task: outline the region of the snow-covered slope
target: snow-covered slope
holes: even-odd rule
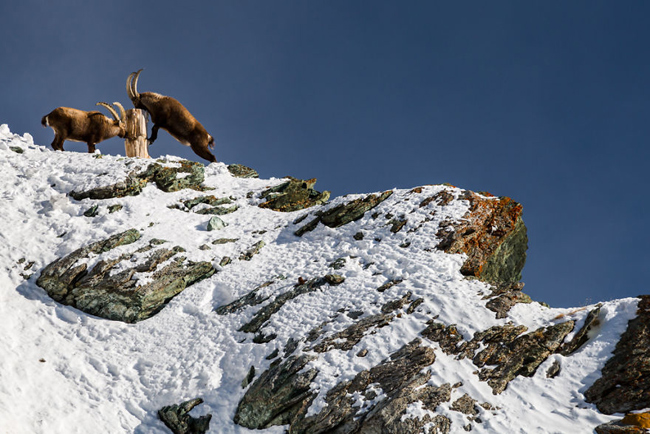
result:
[[[375,209],[384,215],[410,215],[407,227],[393,234],[385,218],[374,218],[368,213],[361,219],[335,229],[322,225],[298,238],[295,220],[316,208],[286,213],[259,208],[259,193],[281,183],[283,179],[243,179],[233,177],[223,163],[206,165],[204,186],[214,188],[209,194],[231,198],[240,209],[221,218],[229,225],[220,231],[206,231],[209,216],[168,208],[199,194],[191,189],[168,194],[149,184],[138,196],[101,200],[73,200],[67,193],[122,181],[130,171],[145,167],[150,162],[116,156],[54,151],[34,144],[30,136],[13,135],[4,124],[0,128],[0,406],[0,433],[169,433],[156,414],[161,407],[201,396],[205,402],[191,413],[212,413],[211,432],[250,432],[232,422],[235,411],[246,390],[241,385],[253,365],[258,374],[271,366],[267,356],[276,349],[283,350],[290,338],[297,340],[324,323],[328,335],[350,326],[354,316],[336,313],[362,312],[363,317],[379,313],[382,305],[410,293],[425,300],[413,314],[399,316],[391,324],[363,337],[353,349],[324,352],[311,364],[320,371],[311,388],[319,393],[309,412],[314,415],[324,404],[325,393],[332,387],[379,363],[419,335],[430,318],[447,325],[455,324],[465,340],[494,325],[521,324],[532,330],[574,318],[577,331],[591,307],[584,309],[550,309],[538,303],[516,304],[504,319],[496,319],[480,297],[491,292],[487,283],[466,279],[459,271],[466,256],[446,254],[435,249],[440,222],[460,220],[467,211],[467,201],[455,200],[448,206],[417,206],[411,190],[397,190]],[[477,369],[468,358],[460,361],[442,352],[437,343],[422,340],[436,352],[429,384],[463,383],[452,391],[452,401],[466,393],[479,402],[490,402],[492,410],[480,408],[481,423],[473,423],[473,431],[491,433],[592,433],[595,426],[613,419],[584,401],[583,393],[596,379],[629,320],[635,316],[637,299],[622,299],[603,303],[598,333],[576,353],[566,357],[555,354],[545,361],[532,378],[516,377],[499,396],[473,373]],[[95,317],[56,302],[34,283],[47,264],[85,245],[131,228],[142,231],[136,248],[157,237],[184,248],[188,260],[212,262],[218,272],[177,295],[158,315],[133,325]],[[267,343],[253,343],[253,334],[236,331],[256,314],[258,308],[245,308],[239,314],[217,315],[214,310],[269,282],[260,292],[270,297],[285,292],[301,280],[333,273],[343,275],[345,282],[292,299],[264,326],[278,336]],[[435,412],[451,419],[453,432],[462,432],[467,421],[464,414],[450,410],[450,402],[441,404]],[[463,190],[447,186],[425,186],[423,196],[446,190],[457,199]],[[261,239],[266,245],[250,260],[236,259]],[[549,366],[561,358],[562,370],[554,380],[545,376]],[[328,207],[348,202],[358,196],[334,198]],[[390,280],[402,282],[383,292],[375,290]],[[82,214],[98,203],[98,216],[87,217]],[[329,265],[345,257],[344,267],[334,271]],[[264,432],[284,433],[285,427],[272,427]],[[109,214],[109,205],[122,204],[121,210]],[[237,239],[229,243],[211,244],[218,238]],[[229,265],[219,265],[225,255],[234,259]],[[359,240],[353,237],[360,231],[371,234]],[[427,412],[414,407],[411,418]],[[175,157],[167,157],[167,164],[174,165]],[[365,357],[357,356],[365,348]]]

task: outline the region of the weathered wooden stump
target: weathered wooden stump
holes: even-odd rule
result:
[[[125,145],[126,155],[130,157],[151,158],[148,152],[147,127],[147,122],[143,110],[139,109],[130,109],[126,111],[126,128]]]

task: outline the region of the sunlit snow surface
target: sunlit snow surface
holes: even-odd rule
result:
[[[261,374],[272,362],[265,359],[275,348],[282,350],[290,336],[299,339],[326,321],[326,334],[342,330],[354,321],[338,311],[363,311],[365,316],[379,313],[381,306],[410,292],[426,301],[415,311],[366,336],[351,351],[331,350],[309,365],[321,371],[312,386],[319,395],[309,412],[315,413],[325,404],[324,395],[332,386],[374,366],[417,336],[432,317],[445,324],[456,324],[465,339],[493,325],[515,322],[532,330],[574,318],[579,328],[589,309],[549,309],[537,303],[515,305],[506,319],[496,320],[480,297],[490,291],[484,283],[464,279],[459,270],[465,257],[436,251],[438,223],[446,219],[462,219],[468,203],[458,200],[445,207],[419,206],[422,199],[447,188],[456,198],[463,190],[442,186],[425,186],[421,194],[397,189],[392,196],[360,220],[333,230],[323,225],[299,238],[292,233],[301,225],[292,222],[313,209],[285,214],[257,207],[261,190],[282,183],[282,179],[240,179],[232,177],[223,162],[207,165],[205,185],[215,189],[207,194],[232,198],[240,210],[221,218],[229,225],[218,232],[206,232],[207,216],[167,208],[202,193],[190,190],[167,194],[149,184],[139,196],[99,201],[70,199],[67,192],[114,184],[134,170],[146,167],[149,161],[116,156],[54,151],[34,144],[30,135],[17,136],[5,125],[0,126],[0,376],[0,433],[170,433],[157,418],[159,408],[201,396],[205,402],[191,414],[212,413],[211,433],[250,432],[231,422],[238,403],[245,391],[240,384],[252,365]],[[452,419],[452,432],[464,432],[465,416],[449,409],[452,402],[466,393],[480,402],[488,402],[498,410],[481,410],[481,423],[473,423],[473,433],[591,433],[596,425],[613,420],[585,402],[582,393],[595,381],[629,320],[635,316],[637,298],[604,302],[598,334],[571,357],[555,355],[542,364],[533,378],[515,378],[499,396],[473,373],[477,368],[467,359],[458,362],[429,341],[436,354],[430,385],[464,383],[435,411]],[[52,261],[90,243],[131,228],[141,229],[142,239],[121,251],[133,251],[155,237],[170,241],[166,246],[181,245],[190,261],[211,261],[219,272],[180,293],[157,316],[133,325],[96,318],[52,300],[35,282],[41,270]],[[345,276],[345,283],[300,296],[285,305],[265,327],[279,336],[267,344],[253,344],[252,335],[236,331],[258,311],[260,306],[245,308],[242,313],[220,316],[213,309],[236,299],[269,280],[276,282],[262,290],[270,296],[292,289],[300,277],[308,279],[334,272]],[[408,224],[397,234],[391,233],[385,214],[408,216]],[[239,255],[261,239],[267,244],[251,261],[238,261]],[[556,379],[546,379],[546,370],[557,358],[563,367]],[[392,278],[404,281],[382,293],[375,290]],[[328,264],[344,256],[347,266],[335,272]],[[99,215],[91,219],[82,214],[94,204],[99,204]],[[409,417],[420,417],[428,411],[413,403]],[[238,238],[235,243],[211,245],[216,238]],[[348,202],[360,196],[332,198],[331,205]],[[220,268],[218,264],[223,256],[233,257],[233,263]],[[123,209],[110,215],[107,206],[120,203]],[[360,230],[367,236],[359,242],[352,237]],[[282,433],[286,427],[274,427],[263,432]],[[366,357],[356,356],[362,348],[369,350]],[[17,146],[25,151],[21,154],[9,149]],[[115,155],[121,150],[103,149]],[[170,155],[166,164],[176,164]],[[211,250],[198,249],[207,243]]]

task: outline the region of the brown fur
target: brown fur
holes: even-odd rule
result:
[[[117,136],[123,138],[125,134],[124,124],[119,120],[114,120],[109,118],[98,111],[85,111],[67,107],[60,107],[55,109],[47,115],[43,117],[41,122],[44,127],[50,126],[55,131],[55,136],[51,145],[53,149],[63,151],[63,144],[65,140],[83,142],[87,144],[89,153],[95,152],[95,145],[104,140]]]
[[[197,155],[211,162],[217,162],[216,158],[208,149],[214,147],[214,139],[203,126],[180,102],[173,98],[152,92],[137,93],[137,81],[141,70],[130,75],[127,80],[127,92],[135,108],[146,110],[150,114],[153,125],[149,144],[153,143],[157,137],[158,129],[162,128],[183,145],[190,146]]]

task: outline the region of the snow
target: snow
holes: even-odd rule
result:
[[[310,411],[313,415],[325,404],[324,395],[332,386],[376,365],[420,334],[426,321],[434,317],[443,324],[455,324],[466,341],[476,332],[511,321],[534,329],[574,318],[579,328],[590,309],[551,309],[537,303],[516,305],[505,319],[497,320],[481,298],[489,289],[483,282],[465,279],[459,271],[465,256],[445,254],[434,249],[439,222],[461,219],[469,205],[460,199],[443,208],[432,203],[420,209],[420,200],[444,189],[458,197],[463,190],[446,186],[424,186],[422,196],[397,188],[391,197],[361,219],[336,229],[321,226],[299,238],[292,233],[300,226],[292,222],[315,209],[284,213],[259,208],[258,193],[285,180],[232,178],[223,162],[207,165],[205,185],[214,189],[207,194],[233,199],[239,210],[221,217],[229,226],[213,233],[205,230],[209,216],[167,208],[200,194],[190,189],[166,194],[150,184],[138,196],[115,199],[75,201],[66,193],[121,182],[129,172],[145,167],[150,161],[107,155],[52,151],[34,143],[31,135],[14,135],[5,124],[0,128],[0,328],[0,434],[109,432],[170,433],[157,418],[159,408],[201,396],[205,402],[192,411],[195,416],[212,412],[211,433],[249,433],[232,422],[237,404],[245,392],[240,383],[252,365],[260,375],[272,363],[265,358],[276,348],[282,350],[290,337],[300,338],[322,323],[328,337],[355,322],[343,312],[362,311],[364,317],[379,313],[382,305],[410,293],[425,300],[414,312],[368,334],[350,351],[334,350],[321,354],[305,368],[317,367],[320,372],[312,386],[319,394]],[[581,395],[598,377],[628,321],[635,316],[637,298],[606,301],[601,310],[599,328],[587,344],[571,356],[552,355],[531,378],[515,378],[501,395],[493,395],[491,388],[472,373],[478,369],[467,359],[459,361],[443,353],[435,343],[422,339],[435,350],[436,362],[429,367],[432,385],[464,383],[453,390],[451,402],[440,405],[436,412],[452,418],[452,432],[463,432],[466,416],[448,409],[452,402],[467,393],[480,403],[489,402],[495,410],[479,409],[482,422],[472,424],[476,433],[591,433],[595,426],[616,418],[601,414]],[[97,318],[54,301],[34,282],[45,265],[83,246],[131,228],[140,229],[142,237],[134,244],[88,259],[93,262],[140,248],[156,237],[167,241],[166,246],[183,246],[187,259],[212,262],[219,272],[180,293],[155,317],[133,325]],[[335,272],[345,277],[345,283],[306,294],[284,305],[262,330],[271,330],[279,336],[267,344],[253,344],[252,335],[236,331],[256,313],[260,306],[245,308],[241,313],[219,316],[213,310],[272,280],[261,292],[272,297],[292,288],[300,277],[308,279]],[[407,216],[408,224],[397,234],[390,233],[387,215]],[[237,261],[240,254],[262,239],[267,245],[250,261]],[[547,379],[545,373],[554,360],[561,360],[562,370],[556,379]],[[382,294],[375,289],[394,278],[403,280]],[[384,398],[378,387],[372,403],[356,395],[360,405],[370,405]],[[420,417],[428,411],[413,403],[408,417]],[[90,219],[82,214],[95,203],[99,205],[99,215]],[[363,195],[333,198],[328,206],[345,203]],[[345,256],[345,267],[334,271],[328,264]],[[210,242],[218,238],[233,238],[236,242],[214,245]],[[122,210],[109,214],[108,205],[123,204]],[[234,259],[231,265],[218,266],[224,255]],[[140,285],[149,281],[148,273],[138,274]],[[166,156],[166,164],[177,165],[178,157]],[[286,427],[274,427],[263,432],[282,433]],[[359,230],[367,235],[362,241],[353,240]],[[9,149],[17,146],[25,151],[21,154]],[[365,357],[356,356],[363,349],[369,350]]]

